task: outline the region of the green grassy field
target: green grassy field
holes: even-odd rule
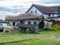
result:
[[[17,31],[12,32],[14,33],[1,33],[0,31],[0,45],[60,45],[60,31],[42,31],[38,33],[40,34],[32,34],[34,33],[29,34],[25,33],[21,33]]]

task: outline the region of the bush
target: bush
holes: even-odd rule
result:
[[[44,29],[40,28],[39,27],[39,31],[44,31]]]
[[[56,31],[57,29],[51,27],[47,29],[50,31]]]

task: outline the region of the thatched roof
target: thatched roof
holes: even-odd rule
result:
[[[26,14],[22,14],[13,18],[9,19],[6,20],[13,21],[14,20],[15,21],[24,20],[28,20],[39,19],[43,19],[43,16],[37,15],[37,14],[25,13]]]

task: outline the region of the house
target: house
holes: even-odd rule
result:
[[[38,24],[45,18],[43,16],[35,14],[28,13],[22,14],[21,15],[14,17],[16,18],[7,19],[8,22],[9,20],[11,25],[16,27],[17,29],[17,24],[19,23],[26,24],[30,25],[28,24]]]
[[[38,14],[42,14],[44,17],[48,18],[50,18],[53,17],[51,18],[55,17],[59,17],[60,15],[60,6],[59,5],[57,6],[43,6],[35,4],[34,4],[25,12],[27,13],[31,13]]]
[[[59,23],[60,23],[60,5],[56,5],[56,6],[41,6],[41,5],[36,5],[36,4],[34,4],[26,11],[26,13],[34,13],[34,14],[40,14],[41,15],[42,14],[45,18],[48,18],[48,19],[54,20],[58,22],[56,23],[53,21],[53,24],[54,24],[53,26],[54,28],[58,28],[58,27],[60,28],[60,24]],[[57,26],[55,24],[57,24]],[[55,23],[55,24],[54,23]]]

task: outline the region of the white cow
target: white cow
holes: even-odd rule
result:
[[[3,32],[10,31],[8,32],[13,32],[14,31],[14,27],[10,26],[5,26],[7,27],[3,27]]]

